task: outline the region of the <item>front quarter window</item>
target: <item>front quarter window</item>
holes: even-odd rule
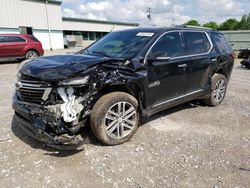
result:
[[[99,55],[116,58],[132,59],[133,58],[144,48],[151,39],[154,33],[148,32],[144,32],[144,33],[136,31],[121,31],[119,32],[113,32],[107,35],[103,38],[88,48],[83,52],[84,54],[93,55]]]

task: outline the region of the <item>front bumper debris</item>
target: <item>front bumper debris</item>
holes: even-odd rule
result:
[[[66,132],[60,134],[52,133],[51,128],[45,120],[45,118],[50,119],[54,117],[46,117],[46,111],[45,107],[41,105],[22,102],[18,100],[16,94],[13,98],[13,102],[12,106],[15,111],[15,119],[14,119],[18,126],[20,126],[24,132],[25,132],[30,136],[35,139],[44,143],[45,145],[62,150],[74,150],[81,149],[81,147],[85,140],[82,137],[80,133],[70,134]]]

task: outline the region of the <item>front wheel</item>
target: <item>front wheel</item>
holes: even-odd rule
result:
[[[205,103],[210,106],[218,106],[223,100],[225,96],[227,87],[227,80],[225,76],[221,74],[215,74],[212,78],[212,83],[211,90],[212,88],[211,94],[209,98],[204,100]]]
[[[97,101],[92,110],[90,118],[90,122],[92,131],[97,138],[102,142],[108,145],[114,145],[121,144],[128,141],[135,133],[138,127],[139,122],[138,103],[136,99],[132,96],[126,93],[122,92],[113,92],[103,96]]]

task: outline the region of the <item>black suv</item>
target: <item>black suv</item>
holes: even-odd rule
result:
[[[71,149],[79,146],[84,140],[81,135],[83,126],[90,124],[93,134],[102,142],[109,145],[121,144],[129,140],[137,130],[141,117],[146,117],[173,106],[196,99],[202,99],[207,105],[216,106],[222,102],[225,96],[227,86],[233,67],[233,60],[232,49],[222,33],[212,30],[200,28],[183,27],[169,28],[139,28],[111,33],[89,47],[73,55],[62,55],[47,57],[43,57],[24,63],[20,68],[16,85],[16,93],[13,98],[13,105],[16,121],[29,135],[46,143],[47,145],[61,149]]]

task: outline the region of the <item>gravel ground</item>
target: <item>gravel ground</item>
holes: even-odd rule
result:
[[[17,63],[8,63],[0,64],[0,181],[0,187],[128,187],[250,187],[250,78],[250,70],[239,67],[239,59],[236,62],[225,100],[220,106],[213,108],[203,106],[196,102],[184,104],[167,110],[152,117],[143,124],[130,142],[116,146],[102,146],[92,135],[81,152],[61,152],[48,148],[26,136],[13,121],[13,111],[11,107],[11,98],[13,94]]]

